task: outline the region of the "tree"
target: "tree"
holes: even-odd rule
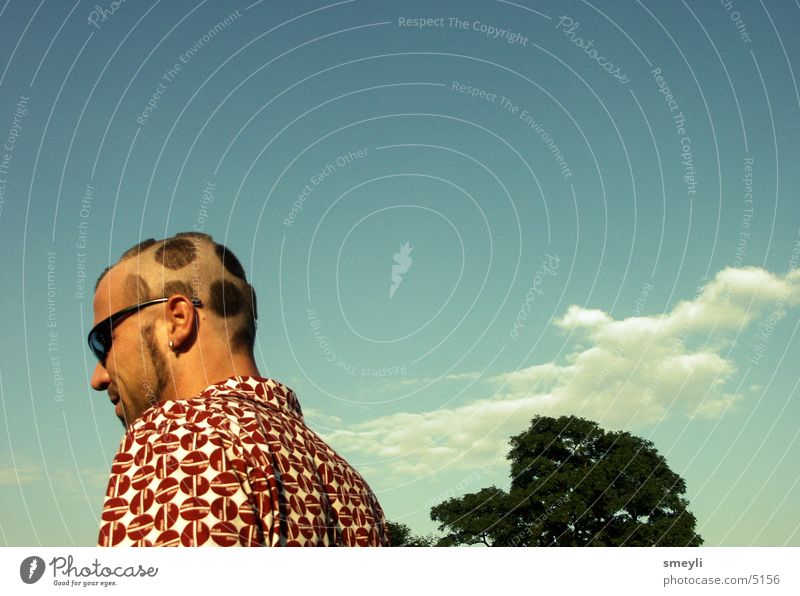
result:
[[[438,541],[437,546],[455,546],[461,544],[483,544],[491,547],[502,535],[513,534],[513,519],[508,515],[509,507],[509,495],[494,485],[474,493],[470,493],[461,498],[452,498],[432,508],[431,519],[442,522],[438,529],[443,530],[448,527],[449,533]]]
[[[390,543],[391,547],[424,547],[435,546],[436,539],[432,536],[416,536],[411,534],[411,530],[407,525],[396,522],[386,521]]]
[[[607,432],[591,421],[573,416],[556,418],[536,416],[528,430],[510,438],[511,484],[508,492],[492,487],[442,502],[431,509],[431,517],[447,535],[439,541],[439,545],[482,544],[489,546],[700,546],[704,541],[695,532],[696,518],[687,508],[685,480],[670,470],[651,442],[626,432]]]

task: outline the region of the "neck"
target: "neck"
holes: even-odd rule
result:
[[[170,356],[174,383],[167,389],[165,399],[186,399],[197,395],[208,386],[234,376],[261,376],[252,354],[231,354],[226,351],[213,354],[193,352]]]

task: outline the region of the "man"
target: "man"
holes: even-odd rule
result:
[[[118,263],[104,271],[98,280],[94,300],[94,326],[88,341],[99,361],[90,383],[95,390],[107,392],[126,431],[113,462],[101,522],[99,545],[210,546],[389,545],[384,516],[379,503],[364,479],[305,424],[294,391],[276,381],[260,377],[254,358],[256,298],[239,260],[229,251],[206,234],[183,233],[161,241],[147,240],[125,252]]]

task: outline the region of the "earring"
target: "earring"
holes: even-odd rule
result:
[[[169,343],[169,347],[170,349],[174,349],[174,344],[172,340],[170,340]]]

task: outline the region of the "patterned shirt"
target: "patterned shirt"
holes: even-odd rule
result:
[[[165,402],[147,410],[140,419],[131,424],[114,459],[103,509],[99,540],[99,546],[299,546],[304,545],[359,546],[389,546],[383,510],[366,482],[353,468],[305,424],[297,398],[291,389],[273,380],[255,377],[235,377],[211,386],[194,398]]]

